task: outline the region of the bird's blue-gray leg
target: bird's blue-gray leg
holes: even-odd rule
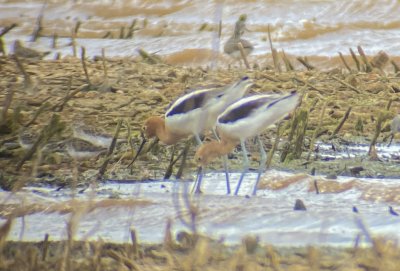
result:
[[[247,172],[249,168],[249,161],[247,155],[247,151],[245,145],[245,141],[243,140],[241,140],[241,144],[242,152],[244,157],[243,166],[243,170],[236,188],[234,195],[237,195],[239,191],[240,187],[244,177]]]
[[[201,185],[203,174],[203,168],[200,166],[198,169],[197,176],[196,180],[194,184],[194,189],[192,191],[196,194],[202,193],[201,192]]]
[[[192,192],[193,190],[195,194],[197,194],[201,192],[200,186],[201,188],[201,183],[203,175],[203,171],[202,167],[199,167],[195,183],[194,184],[194,190],[193,188]],[[199,147],[200,146],[203,144],[200,138],[199,134],[195,134],[194,136]]]
[[[223,164],[225,173],[226,181],[227,190],[227,194],[230,194],[231,192],[229,176],[228,168],[227,163],[228,165],[228,157],[229,156],[225,155],[223,157]],[[212,130],[215,137],[219,142],[220,140],[214,127]]]
[[[199,146],[201,146],[203,144],[200,138],[199,134],[195,134],[195,138],[198,145]]]
[[[260,165],[258,170],[258,174],[255,185],[253,191],[252,196],[256,195],[256,193],[259,181],[260,181],[261,175],[265,170],[266,166],[267,155],[264,149],[263,143],[262,142],[260,136],[257,136],[257,140],[259,145],[260,150]]]
[[[225,173],[226,181],[227,190],[227,194],[231,194],[230,182],[229,178],[228,165],[227,166],[228,162],[228,157],[229,156],[225,155],[223,157],[223,164]]]

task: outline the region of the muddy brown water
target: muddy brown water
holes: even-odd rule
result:
[[[390,119],[399,112],[399,80],[388,65],[386,75],[381,72],[348,74],[336,56],[338,51],[348,54],[348,48],[362,45],[369,56],[383,49],[397,62],[399,32],[397,14],[399,1],[387,1],[383,4],[371,1],[271,1],[266,4],[262,1],[226,1],[218,6],[216,2],[190,1],[140,1],[134,5],[128,1],[49,1],[44,10],[44,35],[34,44],[27,41],[43,3],[38,1],[1,1],[0,6],[0,21],[2,25],[16,22],[20,25],[4,37],[8,52],[14,39],[22,39],[27,46],[44,51],[50,50],[51,38],[54,32],[59,35],[58,45],[44,62],[22,61],[33,80],[29,86],[24,85],[22,77],[12,58],[1,58],[2,79],[0,83],[3,89],[15,88],[14,99],[10,109],[10,116],[19,111],[19,123],[9,134],[2,134],[1,164],[3,181],[28,185],[16,193],[0,191],[2,223],[10,213],[17,216],[8,239],[15,240],[41,240],[47,232],[53,239],[66,239],[66,224],[73,220],[77,222],[75,236],[79,239],[103,239],[114,242],[129,242],[129,228],[135,227],[141,239],[147,242],[159,242],[163,240],[166,221],[172,218],[174,234],[189,227],[180,220],[179,212],[188,206],[176,204],[176,199],[184,200],[187,194],[183,193],[185,182],[161,181],[171,149],[160,146],[141,157],[131,172],[125,167],[134,154],[127,144],[118,147],[106,174],[106,180],[115,180],[89,188],[103,160],[74,161],[63,151],[29,159],[17,173],[14,166],[26,152],[19,147],[18,132],[34,117],[44,100],[54,105],[63,100],[70,87],[73,91],[86,83],[80,60],[71,57],[70,34],[77,20],[83,21],[77,36],[77,47],[85,46],[89,57],[101,54],[101,49],[106,48],[109,81],[102,90],[98,84],[104,83],[103,64],[98,61],[87,61],[94,88],[77,93],[59,114],[67,126],[58,141],[72,137],[72,123],[81,121],[113,134],[118,118],[126,119],[120,137],[125,140],[131,128],[133,145],[137,148],[140,138],[138,131],[144,119],[152,114],[161,115],[173,99],[194,88],[212,84],[222,85],[232,82],[246,73],[256,82],[250,93],[290,91],[295,88],[305,94],[302,107],[310,111],[308,128],[302,159],[280,163],[279,156],[291,127],[285,125],[282,140],[272,164],[273,171],[265,172],[257,197],[246,197],[254,184],[254,175],[250,174],[239,197],[225,195],[224,179],[219,161],[211,165],[205,178],[204,194],[193,198],[193,203],[200,209],[196,222],[197,230],[214,238],[223,238],[229,243],[238,243],[245,234],[256,234],[264,242],[282,246],[327,245],[351,246],[364,225],[374,235],[397,241],[399,218],[388,213],[389,205],[399,211],[399,136],[391,148],[386,147]],[[227,39],[235,21],[241,13],[248,13],[248,32],[244,36],[255,44],[255,52],[248,58],[251,64],[258,63],[262,68],[248,71],[238,68],[224,69],[232,61],[222,55],[219,60],[220,70],[212,71],[204,67],[212,64],[212,48],[216,46],[215,24],[220,9],[223,28],[221,44]],[[296,72],[280,73],[263,68],[272,64],[266,37],[269,24],[275,48],[282,49],[290,56],[306,56],[319,69],[307,72],[297,63]],[[325,102],[327,107],[321,130],[328,131],[318,139],[319,153],[313,149],[311,162],[305,158]],[[377,151],[377,160],[371,160],[367,153],[380,113],[385,115]],[[151,65],[142,62],[137,56],[137,48],[161,55],[167,64]],[[233,186],[237,180],[241,165],[241,156],[238,148],[231,156],[230,164]],[[132,39],[118,39],[121,26],[128,26],[136,18],[138,29]],[[47,124],[52,112],[45,109],[29,127],[37,132]],[[337,142],[329,138],[350,105],[353,110],[339,133]],[[194,180],[195,167],[191,151],[184,174],[184,180]],[[308,210],[304,212],[293,212],[294,201],[299,198],[303,200]],[[265,144],[270,147],[276,134],[276,127],[265,133]],[[252,168],[257,168],[258,155],[250,141]],[[69,186],[76,181],[81,194],[76,194]],[[0,92],[0,103],[5,104],[6,92]],[[64,59],[52,61],[58,51]],[[384,112],[389,100],[393,100],[390,110]],[[170,64],[193,65],[190,69]],[[114,38],[102,39],[108,31]],[[308,176],[314,167],[318,176]],[[314,181],[318,184],[320,194],[316,194]],[[359,209],[359,215],[352,211],[353,205]],[[338,78],[354,88],[347,86],[332,77]],[[152,182],[137,182],[149,179],[157,180]],[[371,244],[365,236],[364,244]],[[353,171],[362,166],[362,172]],[[135,181],[126,184],[127,178]]]
[[[71,30],[75,28],[77,21],[81,22],[77,36],[77,48],[84,45],[89,56],[101,55],[101,49],[105,48],[107,56],[137,56],[139,47],[151,53],[157,53],[166,57],[169,63],[191,65],[209,65],[216,64],[215,50],[222,47],[231,34],[235,22],[241,14],[248,14],[247,27],[249,31],[243,36],[254,44],[255,50],[249,58],[250,63],[259,65],[272,64],[267,30],[269,25],[275,49],[279,51],[283,49],[296,66],[300,66],[293,56],[308,56],[309,60],[321,68],[331,68],[341,65],[337,52],[341,52],[345,55],[350,55],[349,48],[355,50],[358,45],[362,46],[368,55],[374,55],[383,50],[398,61],[400,47],[397,41],[400,36],[398,13],[400,6],[399,2],[394,0],[382,1],[364,1],[360,0],[346,1],[244,1],[133,1],[122,0],[108,1],[59,1],[50,1],[43,7],[43,1],[1,1],[0,6],[0,25],[18,23],[18,27],[5,36],[6,45],[11,52],[11,43],[16,39],[26,42],[28,46],[45,51],[52,51],[48,58],[54,58],[55,53],[59,53],[63,56],[72,54],[70,43]],[[34,43],[29,43],[30,35],[35,27],[36,19],[43,8],[43,37]],[[121,32],[126,33],[135,19],[133,38],[120,39]],[[220,54],[219,65],[235,64],[230,59]],[[220,41],[216,38],[218,22],[222,21],[222,35]],[[51,49],[52,37],[56,33],[58,37],[57,48]],[[107,39],[102,38],[107,35]]]

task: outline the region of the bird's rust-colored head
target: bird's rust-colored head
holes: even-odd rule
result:
[[[215,159],[231,152],[234,148],[236,144],[235,142],[226,142],[222,141],[220,142],[216,141],[212,141],[212,142],[207,143],[199,147],[194,157],[195,161],[198,165],[205,166]]]
[[[216,157],[213,153],[212,150],[212,145],[216,142],[212,142],[203,145],[199,147],[195,154],[194,158],[197,165],[198,164],[200,166],[205,166]]]
[[[157,130],[161,129],[164,127],[165,123],[163,119],[161,117],[157,116],[154,116],[150,117],[145,121],[143,127],[142,125],[142,130],[146,138],[152,138],[157,136]]]

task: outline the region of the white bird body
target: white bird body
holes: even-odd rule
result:
[[[216,126],[218,132],[231,139],[238,140],[244,140],[250,137],[257,135],[290,112],[297,106],[299,97],[296,92],[284,96],[277,94],[256,95],[244,98],[228,106],[224,112],[218,117]]]
[[[266,157],[266,153],[263,147],[263,144],[259,136],[267,127],[273,124],[295,109],[299,102],[299,96],[295,90],[288,95],[271,94],[257,95],[244,98],[228,106],[222,114],[217,118],[216,127],[220,137],[220,141],[212,141],[201,146],[197,151],[195,158],[203,167],[213,159],[227,154],[233,150],[239,141],[240,141],[244,159],[243,170],[234,194],[238,194],[242,181],[249,167],[249,162],[245,145],[245,139],[256,136],[260,149],[260,165],[256,182],[253,192],[255,196],[260,177],[265,168]],[[200,191],[202,174],[199,174],[196,187],[196,192]]]
[[[133,163],[143,146],[146,138],[156,137],[162,142],[169,145],[177,143],[180,140],[190,135],[194,135],[197,141],[198,145],[202,144],[200,134],[207,130],[214,128],[218,115],[223,112],[225,108],[243,96],[252,84],[248,77],[244,77],[237,82],[226,87],[198,90],[180,97],[170,106],[165,115],[164,119],[158,116],[154,116],[147,119],[143,127],[144,137],[143,141],[136,156],[131,163]],[[230,193],[229,178],[228,174],[226,175],[228,195]]]
[[[192,134],[196,135],[200,134],[204,131],[214,128],[217,118],[225,109],[229,105],[238,100],[246,93],[250,85],[252,84],[248,77],[244,77],[239,81],[226,87],[220,88],[204,89],[195,91],[181,97],[175,101],[165,115],[165,123],[166,127],[171,133],[178,134]]]

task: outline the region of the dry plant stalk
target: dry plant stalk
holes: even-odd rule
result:
[[[314,133],[311,139],[309,152],[307,157],[307,161],[309,161],[311,157],[311,154],[313,150],[315,147],[314,145],[317,137],[321,128],[325,113],[327,104],[327,102],[324,102],[321,112],[321,113],[319,116],[319,118],[317,126],[314,131]]]
[[[320,192],[317,179],[315,179],[313,183],[315,190],[316,194],[320,194]],[[315,171],[314,170],[314,174],[311,175],[315,175]]]
[[[190,142],[191,139],[190,138],[186,144],[185,148],[175,159],[176,146],[174,145],[172,149],[170,160],[168,166],[164,175],[164,179],[169,179],[171,176],[173,172],[173,168],[176,163],[177,163],[179,159],[185,155],[187,156],[187,154],[188,150],[186,150],[188,142]],[[181,167],[184,166],[184,162],[182,159]],[[182,175],[182,172],[179,174]],[[184,159],[186,160],[186,156]],[[190,148],[190,145],[189,146]]]
[[[125,27],[123,26],[121,26],[120,30],[119,39],[124,39],[125,35]]]
[[[358,89],[344,81],[340,79],[335,76],[332,76],[332,78],[340,83],[354,91],[359,94],[360,94],[360,91]]]
[[[174,240],[173,239],[171,229],[172,225],[172,221],[169,217],[166,224],[164,239],[163,242],[163,248],[167,250],[173,249],[175,246]]]
[[[370,72],[372,71],[372,67],[365,54],[361,46],[357,46],[357,49],[360,55],[362,60],[364,63],[366,68],[366,72]]]
[[[107,250],[106,252],[106,256],[107,256],[124,265],[130,270],[135,270],[140,271],[141,269],[137,264],[130,259],[120,254],[115,251],[111,250]]]
[[[308,110],[300,110],[298,117],[299,123],[298,121],[298,126],[294,143],[295,143],[295,147],[293,151],[293,157],[297,159],[299,159],[301,156],[303,148],[303,144],[307,127],[308,123],[308,117],[309,113]]]
[[[52,38],[52,49],[56,49],[57,47],[57,41],[58,37],[57,33],[54,32]]]
[[[8,55],[7,54],[6,52],[4,39],[1,37],[0,38],[0,53],[4,56]]]
[[[102,62],[103,68],[105,79],[106,81],[108,78],[108,72],[106,64],[105,51],[105,50],[103,47],[101,51],[102,53]]]
[[[299,78],[300,77],[293,77],[293,79],[303,84],[308,87],[310,87],[310,88],[315,90],[322,94],[326,93],[322,90],[316,87],[312,84]]]
[[[113,37],[110,31],[109,31],[107,32],[106,33],[106,34],[102,36],[102,39],[105,39],[111,37],[109,38],[113,38]]]
[[[281,153],[280,161],[283,162],[290,160],[295,159],[300,157],[302,152],[306,129],[308,124],[308,114],[309,114],[308,110],[301,109],[297,108],[293,114],[290,130],[288,137],[288,144],[285,145]]]
[[[17,26],[17,25],[18,24],[14,23],[8,26],[4,27],[0,33],[0,53],[5,56],[6,55],[5,44],[4,39],[3,41],[3,36],[9,32],[11,30]]]
[[[351,74],[352,71],[350,67],[344,57],[340,51],[339,54],[340,58],[344,65]]]
[[[281,69],[279,63],[279,57],[277,52],[273,46],[272,41],[270,29],[270,25],[268,23],[268,37],[271,53],[273,59],[274,67],[276,71],[281,72]]]
[[[35,42],[41,35],[41,33],[43,29],[42,23],[43,17],[44,5],[36,21],[36,24],[31,36],[31,42]]]
[[[122,123],[122,119],[119,119],[117,123],[117,126],[114,135],[105,160],[101,166],[98,173],[97,178],[97,180],[100,180],[103,176],[106,170],[107,166],[111,159],[111,156],[115,148]]]
[[[74,30],[75,37],[77,37],[81,24],[81,22],[79,19],[76,23],[73,32]]]
[[[290,127],[290,131],[288,135],[288,139],[287,140],[288,144],[287,145],[286,143],[281,152],[280,162],[284,162],[285,161],[290,150],[290,144],[292,141],[295,134],[296,128],[297,130],[298,121],[296,120],[297,110],[295,110],[293,114],[294,117],[291,120]]]
[[[314,70],[315,68],[315,67],[311,65],[308,61],[306,57],[297,57],[296,59],[304,66],[308,69],[306,70]]]
[[[266,257],[269,258],[270,262],[270,266],[271,265],[273,270],[276,271],[281,271],[282,269],[280,266],[280,259],[278,254],[277,254],[272,246],[268,246],[266,249]]]
[[[220,39],[222,35],[222,20],[219,20],[218,31],[218,38]]]
[[[0,123],[0,127],[2,127],[5,125],[7,121],[8,111],[11,105],[13,99],[14,93],[14,86],[13,88],[12,84],[9,84],[7,88],[5,100],[4,98],[4,101],[1,116]]]
[[[43,241],[42,252],[42,261],[46,261],[46,258],[48,253],[49,241],[49,235],[50,234],[46,233]]]
[[[16,23],[14,23],[10,25],[3,28],[0,33],[0,37],[2,37],[9,32],[9,31],[18,26]]]
[[[131,251],[132,254],[134,259],[138,259],[139,257],[139,244],[137,234],[135,229],[133,228],[131,228],[130,231],[130,235],[132,244]]]
[[[309,265],[310,269],[308,270],[312,271],[316,271],[320,270],[320,257],[318,249],[314,248],[316,247],[309,246],[308,249],[307,258]]]
[[[378,116],[374,135],[371,141],[371,142],[368,153],[370,156],[374,154],[373,152],[375,148],[376,143],[381,131],[382,127],[382,123],[387,119],[389,114],[388,113],[387,111],[381,111]]]
[[[135,17],[132,22],[128,29],[127,33],[125,37],[125,39],[130,39],[134,37],[134,32],[139,29],[136,29],[135,27],[137,23],[137,19]]]
[[[19,70],[22,74],[24,78],[24,88],[31,88],[31,87],[33,84],[30,76],[26,71],[24,67],[18,57],[14,54],[14,56],[13,57],[16,63]]]
[[[361,66],[357,56],[352,49],[353,48],[349,48],[349,50],[353,60],[355,63],[358,71],[361,71]]]
[[[280,140],[281,134],[281,132],[282,122],[279,122],[277,128],[276,136],[273,144],[272,147],[269,152],[268,155],[266,163],[266,169],[270,169],[269,168],[272,162],[273,156],[278,146]]]
[[[337,127],[335,129],[330,137],[331,140],[340,130],[348,118],[352,109],[351,105],[347,110]]]
[[[34,115],[30,121],[23,125],[24,127],[28,127],[33,124],[40,115],[42,113],[46,111],[46,110],[50,108],[50,104],[47,102],[45,102],[46,100],[42,102],[40,107],[35,111]],[[48,99],[51,97],[46,98]]]
[[[12,216],[10,216],[5,223],[0,226],[0,258],[2,254],[2,253],[5,243],[7,237],[12,227],[13,221],[14,221],[14,217]]]
[[[245,55],[243,46],[241,42],[237,42],[239,43],[237,44],[240,51],[241,56],[244,62],[247,69],[250,69],[250,66],[247,60],[246,55]]]
[[[99,238],[99,240],[93,244],[93,257],[91,257],[91,264],[92,268],[91,270],[95,271],[99,271],[103,270],[101,269],[102,263],[101,265],[102,257],[103,242],[101,238]]]
[[[87,84],[90,86],[92,85],[90,80],[89,75],[86,64],[86,51],[85,47],[82,46],[81,49],[81,60],[82,66],[84,71]]]
[[[386,106],[386,110],[389,111],[391,107],[393,100],[394,99],[389,99],[389,100]]]
[[[37,38],[39,38],[41,33],[43,29],[43,28],[42,24],[44,15],[44,11],[47,5],[47,1],[49,0],[44,0],[43,4],[37,19],[36,23],[36,27],[33,32],[31,41],[34,42],[35,42]]]
[[[67,93],[65,97],[59,102],[52,107],[52,110],[56,112],[61,112],[63,109],[66,103],[78,93],[83,89],[87,87],[87,85],[84,85],[77,89],[72,92],[70,92],[72,85],[72,76],[69,76],[67,86]]]
[[[282,48],[282,58],[284,62],[286,67],[286,71],[293,71],[294,69],[293,65],[292,64],[288,58],[287,57],[284,50]]]

